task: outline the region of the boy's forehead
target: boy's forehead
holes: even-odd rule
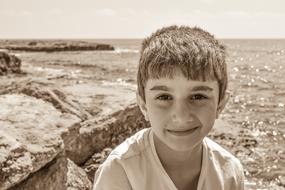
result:
[[[187,79],[186,77],[182,76],[175,76],[171,78],[169,77],[165,77],[156,79],[152,78],[148,79],[147,83],[146,84],[146,89],[149,90],[161,90],[168,91],[172,89],[181,89],[181,88],[189,90],[200,91],[218,91],[218,82],[215,80],[205,80],[207,81],[197,80]]]
[[[214,73],[215,73],[211,68],[203,69],[199,68],[199,66],[190,65],[189,68],[186,66],[182,66],[182,64],[172,65],[168,64],[164,64],[160,66],[162,67],[149,67],[147,72],[148,76],[146,77],[147,81],[149,79],[156,79],[167,78],[172,79],[175,77],[179,76],[184,77],[190,80],[203,81],[218,81]]]
[[[173,70],[172,75],[159,77],[151,77],[147,80],[157,83],[162,82],[172,84],[170,83],[176,82],[180,80],[186,81],[184,80],[186,80],[191,83],[202,84],[207,84],[212,82],[216,83],[214,82],[218,83],[218,82],[212,75],[212,78],[209,74],[207,78],[202,78],[204,77],[200,75],[200,77],[198,74],[198,78],[193,79],[186,76],[183,73],[180,68],[176,68],[174,69]]]

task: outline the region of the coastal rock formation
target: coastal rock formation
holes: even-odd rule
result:
[[[68,190],[91,190],[92,184],[88,179],[86,174],[83,169],[79,167],[70,160],[64,156],[59,156],[40,170],[31,175],[28,179],[13,187],[8,190]]]
[[[26,40],[28,41],[23,41],[17,40],[19,41],[8,40],[10,41],[0,41],[0,49],[5,49],[19,51],[31,51],[36,52],[43,51],[47,52],[62,51],[94,51],[92,50],[103,51],[101,50],[108,51],[116,49],[112,46],[108,44],[102,44],[93,42],[81,41],[75,41],[67,40],[69,41],[57,40],[40,40],[35,41]]]
[[[8,94],[0,96],[0,167],[0,189],[7,189],[19,183],[24,180],[33,173],[39,170],[57,157],[60,153],[64,152],[64,143],[61,135],[69,133],[69,129],[79,127],[80,118],[67,113],[62,113],[55,109],[51,104],[39,99],[21,94]]]
[[[109,148],[105,147],[114,147],[123,141],[126,137],[147,126],[140,111],[137,106],[131,105],[124,110],[115,113],[105,118],[90,119],[80,123],[82,120],[74,114],[62,112],[51,103],[45,100],[19,93],[17,94],[0,94],[0,189],[9,189],[13,190],[24,189],[32,190],[37,189],[57,189],[61,190],[74,189],[90,189],[94,173],[97,170],[93,163],[94,157],[90,159],[90,165],[84,163],[95,153],[103,152]],[[83,169],[77,165],[84,165]]]
[[[145,123],[144,119],[139,109],[136,105],[132,104],[125,109],[110,115],[105,118],[99,118],[91,119],[81,123],[81,127],[77,135],[72,135],[77,137],[76,138],[70,139],[70,136],[65,138],[65,141],[69,142],[72,140],[72,143],[67,143],[66,150],[67,155],[76,163],[80,165],[84,164],[95,152],[97,153],[102,151],[105,147],[113,147],[117,145],[123,141],[127,137],[139,130],[143,128],[148,127],[148,123]]]
[[[70,99],[63,91],[58,88],[54,87],[53,87],[52,83],[50,86],[47,81],[25,80],[16,82],[12,80],[11,81],[7,80],[2,84],[0,81],[0,94],[5,94],[13,94],[11,93],[17,94],[21,93],[30,96],[49,102],[57,109],[64,113],[69,113],[75,115],[81,119],[81,120],[85,120],[92,116],[77,103],[71,100]]]
[[[3,75],[5,75],[11,73],[20,73],[21,71],[20,66],[21,68],[21,60],[17,57],[14,55],[10,54],[5,51],[0,51],[0,76]]]
[[[67,98],[66,94],[44,82],[24,80],[16,82],[7,80],[1,85],[0,102],[0,189],[56,189],[87,189],[92,185],[88,178],[92,179],[95,170],[90,167],[92,169],[88,172],[78,166],[83,164],[95,153],[99,153],[107,147],[114,147],[124,140],[128,136],[134,133],[141,128],[146,127],[139,109],[133,104],[125,109],[108,116],[104,117],[89,119],[83,116],[85,112],[76,104]]]
[[[130,104],[127,108],[116,113],[112,115],[108,118],[104,120],[100,121],[95,121],[89,120],[82,124],[83,127],[82,130],[85,134],[89,134],[85,140],[92,142],[89,147],[87,147],[80,151],[85,152],[90,152],[85,155],[89,155],[93,152],[95,152],[90,159],[86,161],[83,167],[88,174],[89,180],[93,182],[94,175],[96,171],[99,166],[107,157],[114,147],[121,143],[128,137],[140,130],[144,128],[150,127],[149,123],[145,121],[144,117],[141,112],[139,108],[136,104]]]

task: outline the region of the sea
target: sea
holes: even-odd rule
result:
[[[230,100],[222,115],[222,119],[227,121],[231,125],[237,128],[242,128],[248,136],[248,143],[255,139],[254,145],[244,146],[249,150],[247,154],[237,154],[245,168],[246,175],[255,179],[252,186],[259,184],[261,189],[261,185],[265,182],[270,185],[272,185],[272,189],[285,189],[285,83],[285,39],[220,39],[226,45],[227,51],[227,59],[229,78],[229,85],[228,89],[231,95]],[[64,52],[45,53],[41,52],[18,52],[22,60],[28,62],[37,62],[42,64],[79,65],[92,67],[99,66],[107,71],[112,71],[114,77],[106,77],[105,80],[121,84],[123,80],[126,84],[135,85],[136,81],[136,70],[138,65],[140,48],[142,40],[138,39],[83,39],[89,41],[110,44],[115,47],[115,51],[86,51]],[[270,189],[268,186],[263,189]]]

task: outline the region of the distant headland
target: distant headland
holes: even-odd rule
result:
[[[27,51],[38,52],[42,51],[44,52],[65,51],[111,51],[116,49],[112,46],[113,45],[86,41],[82,40],[30,40],[26,39],[24,40],[0,40],[0,49],[4,49],[16,51]]]

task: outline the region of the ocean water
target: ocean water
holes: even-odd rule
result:
[[[229,90],[231,94],[231,98],[226,108],[223,113],[222,118],[233,126],[242,130],[240,135],[248,136],[248,139],[244,139],[246,153],[234,152],[240,159],[245,167],[246,173],[248,177],[252,178],[255,184],[261,187],[263,183],[285,186],[285,78],[285,40],[271,39],[261,39],[259,40],[247,39],[236,40],[221,40],[227,47],[228,56],[227,58],[229,77]],[[136,84],[136,71],[139,59],[140,39],[130,39],[126,40],[118,39],[98,39],[93,41],[115,45],[115,51],[97,51],[55,52],[51,53],[29,52],[16,52],[26,65],[30,63],[41,65],[45,65],[62,66],[88,67],[100,68],[104,74],[97,79],[112,82]]]
[[[245,166],[248,176],[259,178],[259,184],[263,181],[268,181],[285,187],[284,177],[285,173],[285,88],[285,40],[225,40],[224,43],[228,46],[229,82],[229,89],[232,94],[231,99],[224,112],[223,118],[238,128],[242,128],[244,132],[250,136],[248,144],[252,143],[255,145],[247,146],[246,154],[236,154]],[[270,188],[265,185],[264,189],[272,189]],[[253,136],[256,141],[251,140]]]

